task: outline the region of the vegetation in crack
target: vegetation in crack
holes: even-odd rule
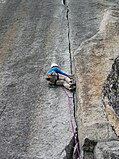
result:
[[[108,104],[112,107],[113,107],[114,110],[118,118],[119,118],[119,57],[117,57],[114,62],[112,66],[112,67],[111,71],[106,80],[104,84],[103,91],[103,99],[106,98],[108,99]]]

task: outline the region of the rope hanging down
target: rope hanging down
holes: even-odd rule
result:
[[[74,97],[70,97],[67,92],[65,88],[63,88],[63,90],[65,94],[68,98],[68,109],[70,116],[70,121],[73,137],[74,135],[74,141],[75,143],[78,156],[78,159],[80,159],[80,153],[77,142],[75,136],[74,127],[73,122],[73,118],[74,118],[71,111],[71,103],[70,99]]]

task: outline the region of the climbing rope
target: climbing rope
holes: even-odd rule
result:
[[[73,118],[74,118],[71,111],[71,103],[70,99],[74,98],[72,97],[70,97],[67,92],[65,88],[63,88],[63,90],[68,99],[68,109],[70,116],[70,121],[73,137],[74,135],[74,141],[75,143],[78,156],[78,159],[80,159],[80,153],[77,142],[75,136],[75,134],[73,122]]]

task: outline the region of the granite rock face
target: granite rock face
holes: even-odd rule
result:
[[[99,27],[99,31],[93,36],[87,40],[85,40],[75,52],[75,66],[77,86],[77,117],[79,134],[79,138],[82,151],[82,157],[86,158],[86,159],[95,157],[97,159],[110,158],[110,156],[118,158],[119,154],[117,150],[113,152],[113,144],[115,149],[119,150],[119,143],[118,132],[119,126],[118,121],[119,123],[118,114],[118,86],[116,87],[116,91],[109,91],[109,84],[112,89],[112,85],[118,85],[118,71],[113,69],[115,64],[115,62],[118,68],[118,62],[114,61],[119,54],[119,9],[118,5],[114,5],[105,9],[101,23]],[[110,147],[106,150],[107,154],[105,154],[105,141],[109,142]],[[101,158],[97,151],[100,149],[103,157]],[[111,80],[108,80],[111,75],[113,76]],[[88,157],[91,152],[93,156]],[[117,105],[115,110],[113,105]],[[115,83],[113,77],[115,77],[116,81]],[[97,142],[97,146],[93,142]],[[89,142],[86,142],[88,138]],[[98,146],[102,144],[104,146]],[[99,141],[101,143],[98,145]],[[106,89],[108,90],[106,93]],[[111,105],[110,103],[111,100]],[[95,149],[95,154],[94,152]]]
[[[55,0],[51,1],[47,0],[0,0],[0,159],[61,159],[65,156],[64,149],[69,142],[72,136],[70,125],[70,116],[68,110],[68,99],[62,88],[57,87],[53,88],[49,88],[45,79],[47,70],[52,62],[58,63],[65,72],[71,73],[75,73],[77,86],[76,93],[76,104],[75,111],[78,130],[78,134],[81,152],[81,159],[119,159],[119,99],[118,95],[119,91],[118,83],[119,67],[119,0]],[[71,102],[72,110],[75,105],[74,98]],[[68,92],[68,96],[72,97],[72,93]]]
[[[98,143],[96,147],[94,152],[95,154],[95,159],[118,159],[119,157],[119,141],[110,141],[106,142],[102,142],[104,143],[100,142]]]
[[[62,154],[61,152],[69,142],[72,135],[70,125],[70,118],[68,110],[68,100],[61,87],[49,88],[45,79],[47,70],[49,69],[52,62],[58,63],[65,72],[70,73],[70,57],[69,52],[68,29],[66,14],[66,8],[62,2],[58,0],[51,1],[47,0],[0,0],[0,159],[57,159],[61,158],[65,155],[64,150]],[[68,93],[71,97],[72,94]],[[73,107],[72,101],[71,103]]]

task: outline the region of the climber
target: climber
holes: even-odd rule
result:
[[[47,74],[47,78],[46,78],[49,82],[50,85],[56,85],[63,86],[68,89],[72,91],[73,89],[74,91],[76,87],[74,82],[73,81],[73,76],[71,75],[69,75],[62,71],[56,63],[52,63],[51,66],[52,67],[48,70]]]

